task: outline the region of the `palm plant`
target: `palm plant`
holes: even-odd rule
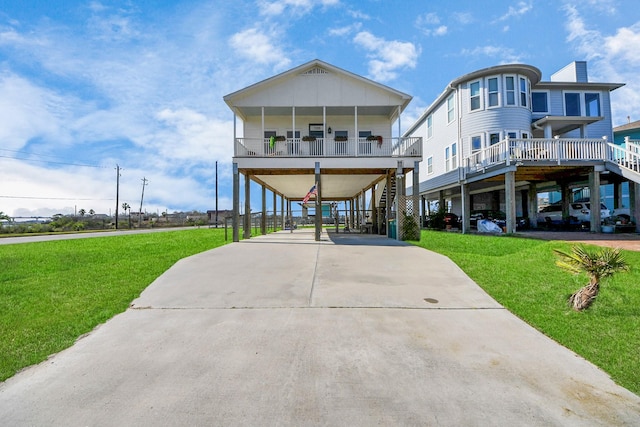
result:
[[[589,283],[571,295],[569,299],[569,303],[574,310],[579,311],[587,309],[593,302],[598,294],[601,280],[611,276],[617,272],[629,270],[629,266],[624,259],[619,248],[614,249],[610,248],[588,249],[580,244],[572,247],[571,254],[560,250],[554,250],[560,259],[556,261],[556,265],[574,274],[585,273],[589,276]]]

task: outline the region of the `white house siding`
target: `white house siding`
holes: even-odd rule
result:
[[[384,139],[391,137],[392,124],[389,118],[385,116],[358,116],[358,131],[371,131],[373,135],[382,135]],[[284,116],[265,116],[265,123],[264,127],[265,131],[275,131],[277,135],[286,135],[286,132],[292,130],[293,119],[291,115]],[[326,115],[326,127],[332,127],[332,132],[344,130],[348,131],[348,137],[356,137],[355,130],[355,117],[351,116],[334,116]],[[250,116],[244,123],[245,138],[262,138],[262,116]],[[300,116],[296,115],[295,119],[296,131],[299,131],[301,137],[309,134],[309,124],[318,124],[322,123],[322,115],[318,116]],[[333,135],[324,134],[327,138]]]
[[[482,135],[483,147],[489,146],[488,134],[493,133],[500,133],[500,140],[505,138],[507,132],[516,132],[516,137],[521,137],[522,132],[531,133],[531,113],[528,109],[520,107],[499,107],[486,110],[480,110],[469,114],[462,119],[461,127],[462,131],[461,133],[464,140],[464,153],[466,157],[471,154],[471,136]]]

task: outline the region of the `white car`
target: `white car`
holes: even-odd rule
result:
[[[545,223],[555,225],[563,224],[562,211],[562,205],[560,201],[549,205],[541,209],[537,216],[537,221],[540,223]],[[569,217],[570,223],[586,224],[590,223],[590,202],[578,201],[569,204]],[[610,212],[606,205],[600,203],[601,213],[601,220],[603,220],[610,217]]]

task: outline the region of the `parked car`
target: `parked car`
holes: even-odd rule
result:
[[[583,201],[577,201],[569,204],[569,225],[585,225],[590,223],[590,203]],[[560,225],[565,224],[562,214],[562,202],[557,202],[542,208],[537,216],[538,223],[545,223],[549,225]],[[606,205],[600,203],[601,213],[601,219],[604,220],[610,217],[610,212]]]
[[[506,215],[503,211],[485,210],[472,210],[470,216],[470,228],[477,228],[477,221],[484,219],[488,219],[494,222],[501,228],[506,227]],[[518,230],[527,229],[529,226],[529,222],[527,218],[518,217],[516,220],[516,229]]]

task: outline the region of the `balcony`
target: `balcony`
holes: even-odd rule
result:
[[[407,157],[420,159],[422,155],[422,138],[418,137],[404,138],[338,138],[291,138],[273,141],[267,138],[236,138],[234,146],[234,157],[247,158],[352,158],[386,158]]]
[[[558,139],[507,139],[474,153],[464,160],[465,172],[471,174],[484,171],[488,168],[499,165],[534,166],[546,166],[561,165],[569,163],[575,164],[581,162],[600,162],[611,161],[615,162],[612,147],[603,139]]]

